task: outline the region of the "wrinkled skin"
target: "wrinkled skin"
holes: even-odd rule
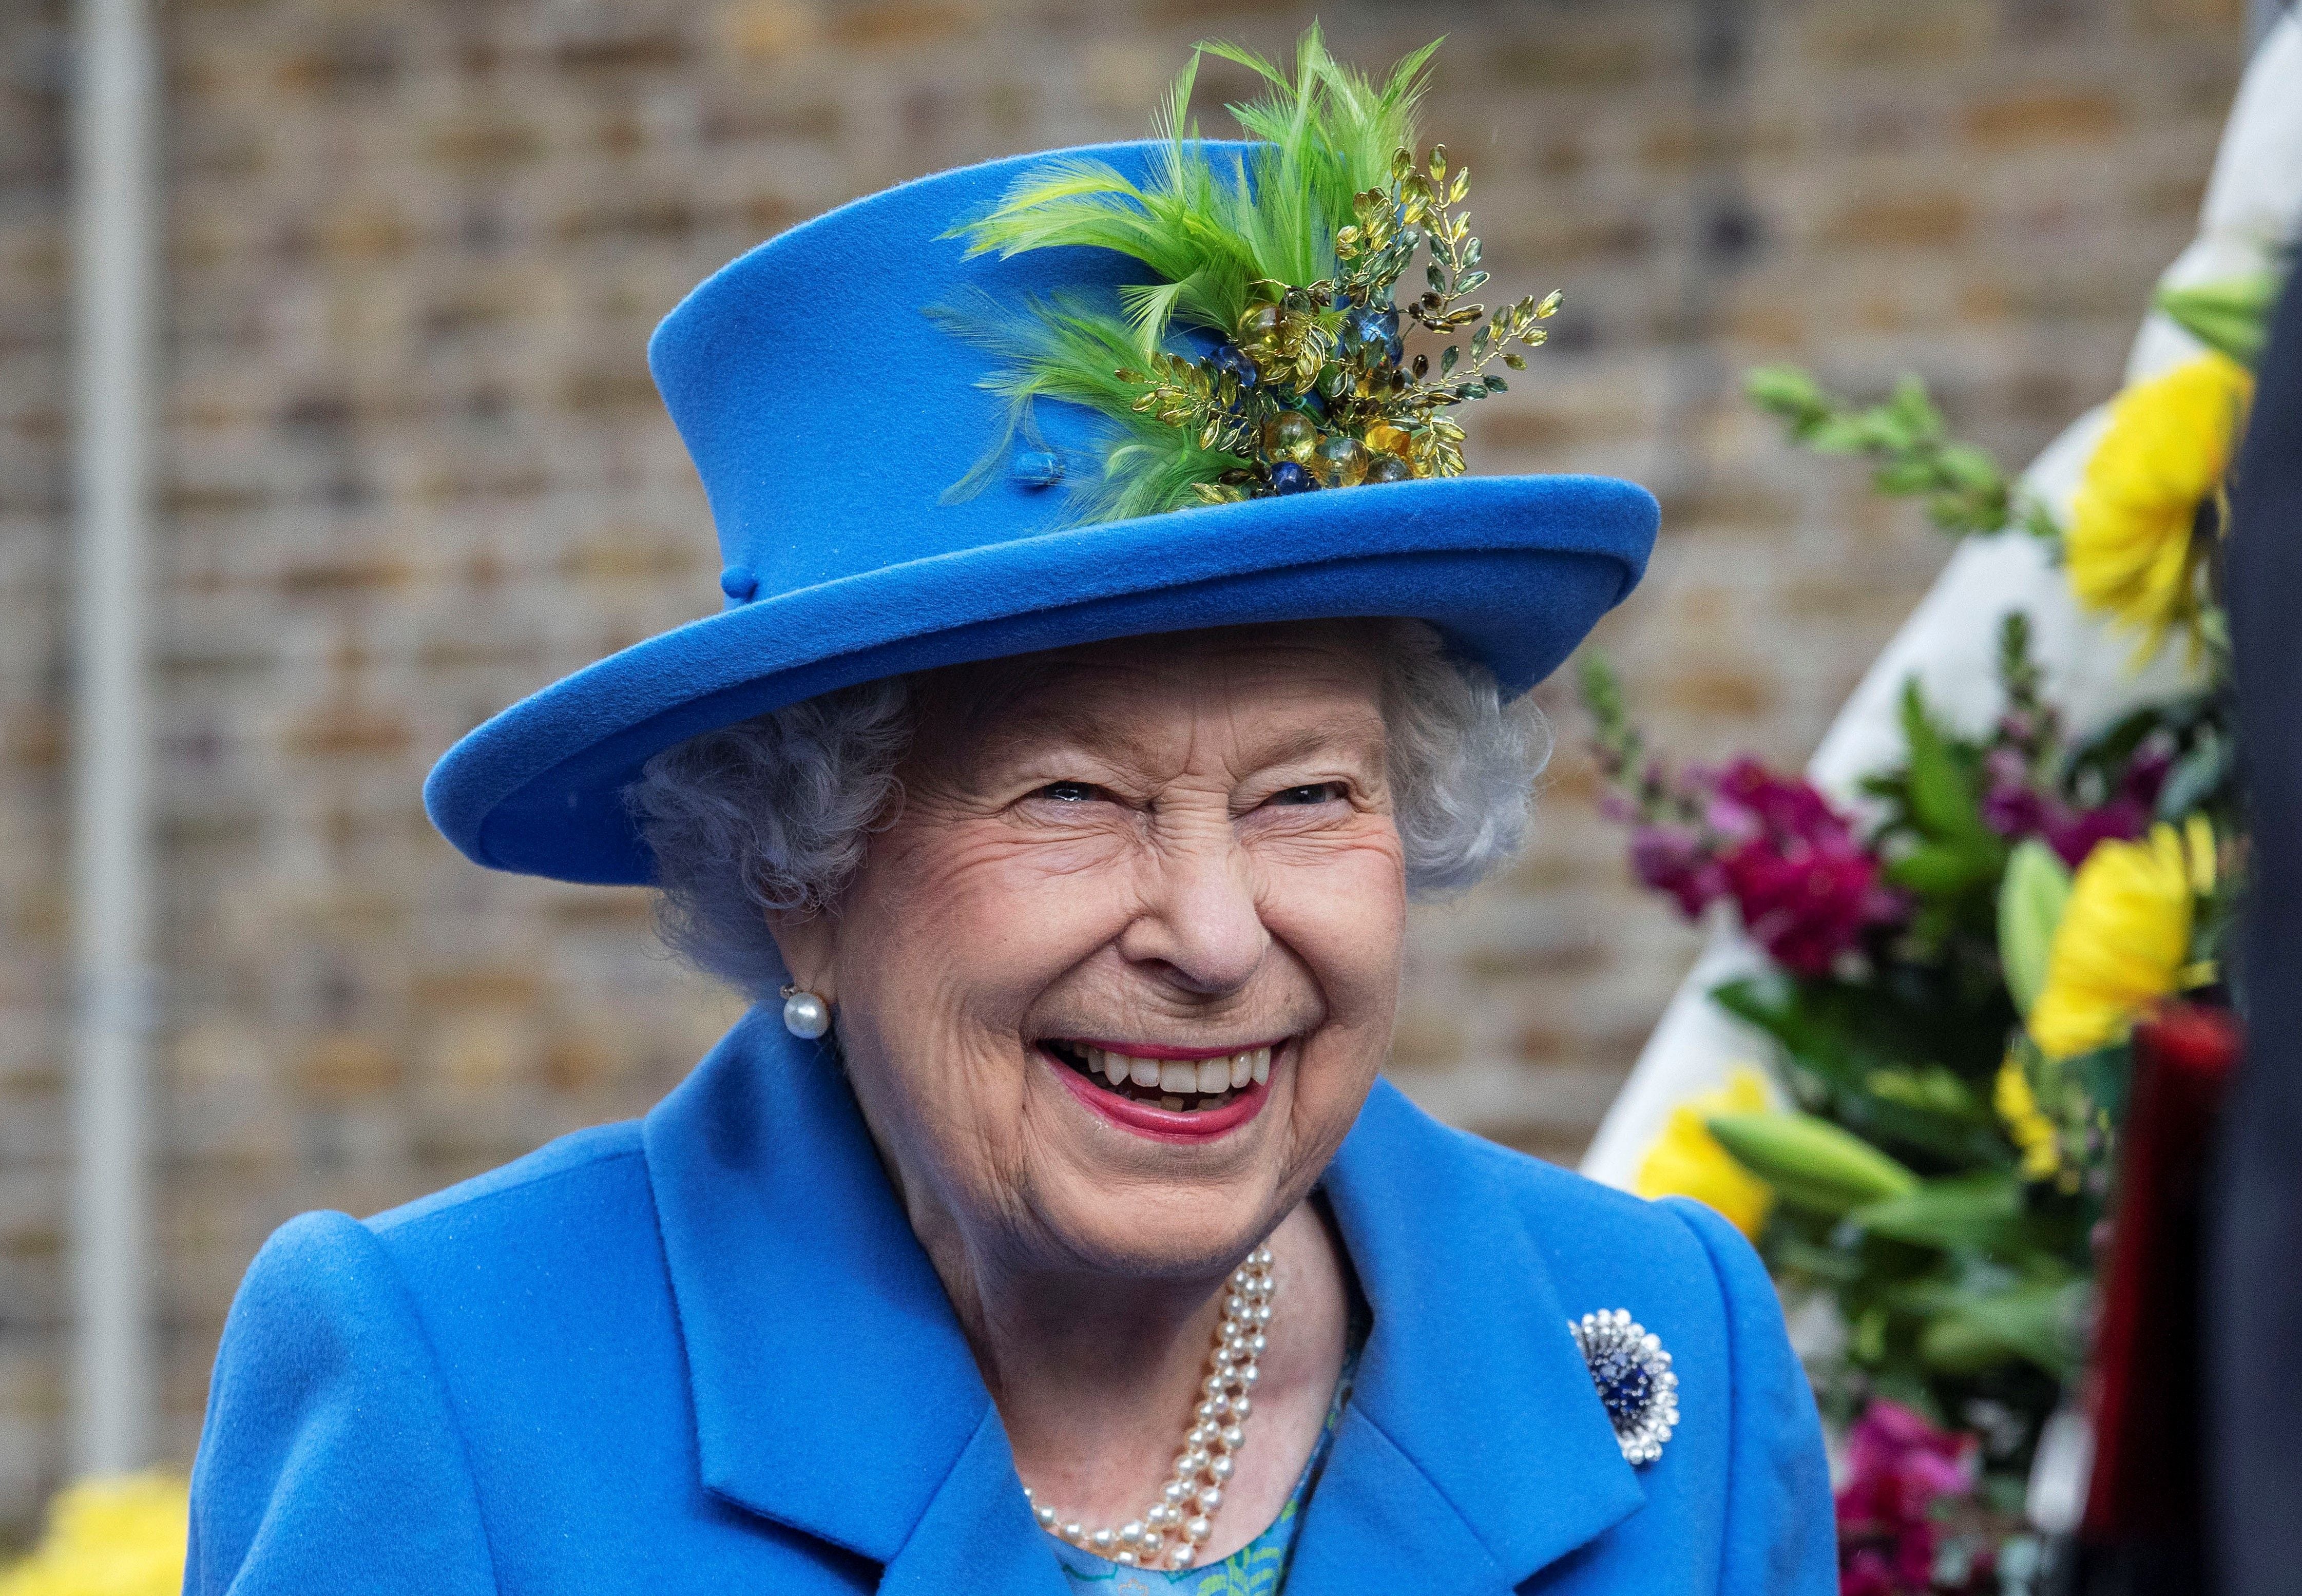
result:
[[[834,911],[774,928],[795,980],[828,999],[859,1101],[1005,1420],[1022,1477],[1066,1515],[1111,1525],[1140,1515],[1166,1475],[1194,1401],[1217,1315],[1216,1289],[1251,1248],[1269,1239],[1281,1289],[1248,1442],[1202,1562],[1250,1541],[1277,1513],[1313,1443],[1340,1365],[1348,1300],[1347,1262],[1309,1192],[1357,1115],[1389,1045],[1398,991],[1406,888],[1386,771],[1377,661],[1358,623],[1307,623],[1126,640],[944,671],[924,679],[901,806]],[[1176,1143],[1128,1130],[1083,1105],[1039,1043],[1078,1037],[1237,1048],[1282,1038],[1262,1111],[1214,1140]]]

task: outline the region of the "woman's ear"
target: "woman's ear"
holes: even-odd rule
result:
[[[828,1004],[836,1004],[833,972],[836,963],[836,920],[833,915],[820,910],[805,913],[769,912],[766,921],[793,985],[819,996]]]

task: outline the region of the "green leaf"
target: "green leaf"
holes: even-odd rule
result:
[[[2156,307],[2205,345],[2253,367],[2258,361],[2267,336],[2268,321],[2281,282],[2280,274],[2267,271],[2189,288],[2161,289],[2154,299]]]
[[[1875,433],[1861,417],[1829,415],[1818,417],[1801,430],[1800,440],[1815,451],[1832,454],[1857,454],[1875,447]]]
[[[1722,1008],[1777,1039],[1794,1067],[1790,1078],[1802,1105],[1827,1114],[1876,1145],[1917,1155],[1936,1167],[1967,1169],[2012,1167],[2013,1155],[1993,1119],[1979,1123],[1962,1104],[1945,1113],[1931,1073],[1945,1061],[1956,1079],[1985,1079],[1995,1068],[2009,1011],[1974,1010],[1925,995],[1908,1003],[1890,990],[1829,982],[1802,983],[1766,976],[1723,984],[1710,995]]]
[[[1914,1190],[1919,1180],[1908,1168],[1838,1125],[1814,1116],[1786,1110],[1710,1116],[1705,1125],[1731,1155],[1789,1201],[1828,1214],[1842,1214],[1860,1205]]]
[[[1920,1355],[1928,1365],[1946,1373],[1970,1374],[2020,1360],[2029,1362],[2060,1380],[2075,1376],[2083,1360],[2079,1329],[2085,1287],[2059,1279],[2029,1281],[2008,1290],[1985,1295],[1952,1294],[1932,1305],[1920,1338]]]
[[[1999,893],[1997,917],[2000,962],[2018,1014],[2027,1017],[2045,983],[2050,947],[2070,893],[2071,873],[2051,847],[2034,836],[2017,845],[2010,856]]]
[[[1906,448],[1944,437],[1946,430],[1944,419],[1931,399],[1923,382],[1914,374],[1906,374],[1899,380],[1888,402],[1877,412],[1886,426],[1886,433],[1898,446]]]
[[[1953,755],[1948,738],[1928,713],[1915,677],[1905,685],[1900,714],[1910,754],[1908,793],[1912,819],[1924,834],[1937,840],[1998,841],[1981,819],[1977,795],[1966,772]]]
[[[1767,366],[1752,371],[1746,380],[1746,391],[1756,404],[1784,420],[1792,439],[1820,453],[1868,456],[1874,463],[1872,486],[1886,497],[1923,497],[1929,519],[1941,529],[1960,535],[1999,531],[2014,518],[2013,493],[2003,471],[1984,449],[1950,439],[1942,416],[1919,377],[1905,375],[1884,404],[1862,408],[1822,390],[1807,373],[1794,366]]]
[[[1935,457],[1937,469],[1941,478],[1953,485],[1981,493],[2004,489],[2004,475],[1994,458],[1977,446],[1955,442],[1944,446]]]
[[[1771,1270],[1778,1274],[1785,1271],[1793,1271],[1819,1281],[1840,1286],[1853,1285],[1862,1278],[1864,1264],[1854,1251],[1815,1244],[1786,1231],[1769,1239],[1766,1256]]]
[[[2022,1250],[2022,1193],[2020,1180],[2012,1173],[1995,1171],[1927,1181],[1911,1191],[1855,1209],[1846,1218],[1868,1232],[1920,1246],[2004,1256]]]
[[[1928,843],[1920,844],[1887,862],[1886,874],[1892,882],[1930,898],[1956,897],[1997,877],[2000,858],[1994,851],[1962,843]]]
[[[1917,1069],[1895,1068],[1875,1070],[1867,1076],[1864,1084],[1874,1096],[1934,1114],[1980,1123],[1995,1124],[1995,1118],[1962,1079],[1939,1064],[1928,1064]]]
[[[1887,496],[1903,496],[1927,491],[1936,487],[1941,479],[1934,461],[1905,458],[1895,458],[1874,473],[1873,483],[1878,491]]]
[[[2232,743],[2205,730],[2195,746],[2174,765],[2161,790],[2155,808],[2157,819],[2177,822],[2212,800],[2232,773]]]
[[[1829,412],[1829,403],[1812,374],[1801,367],[1786,364],[1759,366],[1746,374],[1743,391],[1755,405],[1797,424],[1806,424]]]

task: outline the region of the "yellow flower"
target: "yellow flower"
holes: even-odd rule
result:
[[[2197,569],[2207,550],[2194,537],[2202,507],[2220,493],[2250,401],[2254,380],[2243,365],[2221,353],[2207,353],[2160,376],[2131,384],[2113,403],[2107,429],[2089,459],[2073,504],[2064,547],[2073,592],[2083,604],[2144,634],[2140,658],[2155,652],[2170,627],[2194,619],[2197,609]]]
[[[187,1489],[181,1478],[154,1473],[80,1482],[63,1491],[51,1502],[47,1533],[31,1555],[0,1575],[0,1596],[176,1596],[182,1583],[188,1528]]]
[[[2213,889],[2215,839],[2203,817],[2193,817],[2183,836],[2162,823],[2143,842],[2102,842],[2081,862],[2051,944],[2046,983],[2027,1021],[2031,1037],[2048,1060],[2063,1060],[2123,1039],[2138,1018],[2163,998],[2209,974],[2189,964],[2196,897]]]
[[[2044,1180],[2054,1175],[2061,1167],[2059,1140],[2054,1125],[2040,1109],[2017,1049],[2009,1047],[1995,1081],[1995,1105],[2012,1138],[2022,1151],[2021,1175],[2027,1180]]]
[[[1760,1112],[1774,1106],[1773,1096],[1760,1072],[1748,1064],[1734,1068],[1722,1086],[1675,1106],[1661,1131],[1642,1158],[1634,1183],[1637,1195],[1650,1198],[1668,1195],[1687,1196],[1712,1206],[1748,1237],[1756,1238],[1772,1208],[1774,1191],[1731,1156],[1706,1127],[1706,1119],[1716,1114]]]

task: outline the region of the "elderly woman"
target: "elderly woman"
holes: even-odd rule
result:
[[[578,1133],[492,1174],[367,1221],[313,1214],[282,1229],[248,1272],[221,1350],[197,1468],[187,1590],[197,1592],[1826,1592],[1835,1585],[1827,1491],[1815,1413],[1763,1270],[1728,1225],[1692,1204],[1647,1204],[1433,1124],[1379,1080],[1399,992],[1407,903],[1479,881],[1518,847],[1545,742],[1523,695],[1634,582],[1654,530],[1651,499],[1599,479],[1467,479],[1428,365],[1408,357],[1390,283],[1419,246],[1441,268],[1406,319],[1445,332],[1469,269],[1442,165],[1402,156],[1420,58],[1378,87],[1327,61],[1315,41],[1247,122],[1274,143],[1122,147],[945,174],[856,204],[754,250],[696,290],[657,334],[652,365],[710,495],[726,558],[724,610],[601,662],[483,726],[443,760],[427,795],[444,832],[480,863],[576,880],[654,882],[676,946],[763,1001],[645,1121]],[[1533,345],[1541,307],[1499,310],[1478,353]],[[1290,252],[1264,223],[1284,200],[1318,248]],[[1181,233],[1256,270],[1167,251]]]

